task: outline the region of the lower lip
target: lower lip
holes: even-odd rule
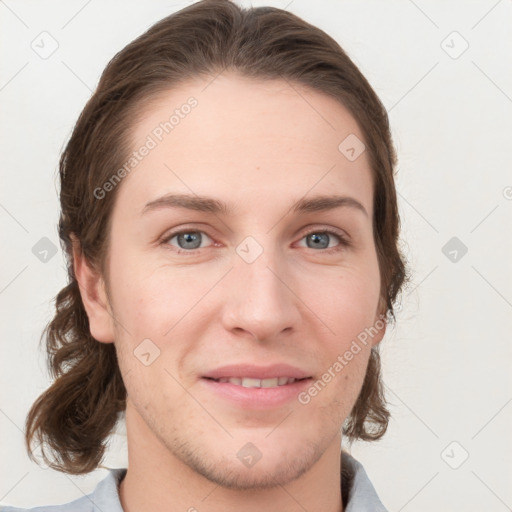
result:
[[[200,379],[207,387],[207,389],[213,392],[219,396],[230,401],[243,408],[261,408],[261,409],[281,406],[297,398],[300,392],[310,385],[312,378],[305,379],[281,386],[269,388],[248,388],[227,382],[219,382],[205,378]]]

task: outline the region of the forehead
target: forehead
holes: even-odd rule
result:
[[[126,179],[123,188],[129,189],[121,194],[149,198],[162,194],[164,185],[185,192],[209,196],[214,189],[219,192],[236,189],[238,196],[248,195],[291,194],[296,200],[310,191],[320,193],[346,192],[357,196],[371,212],[372,180],[366,151],[351,162],[339,148],[341,142],[350,137],[363,138],[357,122],[343,105],[333,98],[312,89],[284,80],[258,80],[226,72],[215,78],[191,80],[160,94],[142,108],[131,134],[131,145],[134,151],[144,146],[151,147]]]

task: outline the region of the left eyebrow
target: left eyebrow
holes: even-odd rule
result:
[[[224,202],[214,198],[187,194],[168,194],[148,202],[142,210],[142,215],[150,211],[165,208],[183,208],[191,210],[199,211],[228,216],[232,216],[234,211],[234,207]],[[331,210],[336,208],[345,207],[350,207],[362,212],[368,217],[368,213],[363,205],[354,198],[347,196],[341,196],[335,195],[327,196],[323,195],[307,199],[302,198],[292,206],[293,211],[297,213],[305,213]]]
[[[338,196],[335,195],[331,196],[317,196],[310,199],[300,199],[294,206],[292,211],[302,213],[310,212],[325,211],[341,207],[350,207],[360,211],[368,217],[368,213],[365,208],[360,202],[353,198],[348,196]]]

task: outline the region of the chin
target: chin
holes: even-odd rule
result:
[[[235,490],[249,490],[268,489],[286,485],[295,480],[307,471],[311,465],[303,462],[290,465],[286,463],[279,463],[256,466],[250,468],[242,467],[235,463],[225,464],[217,464],[211,467],[194,468],[194,470],[210,481],[225,488]]]
[[[271,450],[270,447],[265,450],[269,455],[259,452],[253,443],[247,443],[234,452],[231,448],[226,448],[226,452],[233,453],[233,458],[228,458],[222,454],[213,454],[205,455],[205,450],[198,450],[196,446],[192,447],[187,443],[182,443],[176,456],[193,471],[215,484],[225,488],[235,490],[268,489],[288,484],[298,478],[313,467],[322,455],[322,450],[308,443],[302,443],[299,451],[293,447]]]

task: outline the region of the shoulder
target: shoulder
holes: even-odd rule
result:
[[[88,496],[84,496],[71,502],[59,505],[50,505],[31,508],[22,508],[7,506],[0,506],[0,512],[91,512],[95,509],[91,502],[89,501]]]
[[[0,512],[123,512],[119,498],[118,485],[126,473],[126,468],[119,468],[115,469],[110,469],[108,475],[98,483],[94,491],[71,502],[63,504],[42,506],[29,509],[0,505]]]
[[[368,476],[362,464],[348,453],[342,450],[342,475],[345,474],[345,478],[342,477],[342,488],[344,479],[348,485],[346,491],[348,498],[345,502],[346,507],[345,512],[387,512]]]

